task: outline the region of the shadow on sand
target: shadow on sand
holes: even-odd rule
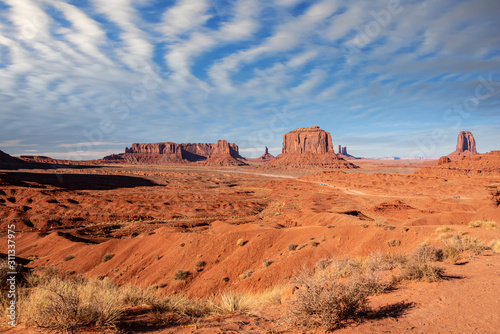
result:
[[[70,174],[40,173],[18,172],[8,172],[7,174],[12,178],[21,182],[33,182],[45,185],[49,185],[62,188],[69,190],[110,190],[122,188],[149,187],[157,186],[159,185],[147,179],[138,177],[119,175],[80,174]]]

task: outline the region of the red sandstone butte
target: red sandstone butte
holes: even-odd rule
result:
[[[327,132],[319,128],[319,126],[311,126],[313,127],[298,128],[284,135],[282,152],[283,154],[292,153],[334,153],[332,141],[330,133]]]
[[[298,128],[284,135],[282,153],[275,158],[265,164],[265,167],[279,167],[283,166],[295,168],[299,168],[311,166],[315,167],[336,168],[357,168],[359,167],[339,157],[334,153],[331,135],[317,126],[311,126],[313,127]]]
[[[470,131],[461,131],[458,136],[457,141],[456,150],[447,156],[453,161],[456,161],[460,159],[465,156],[469,156],[477,154],[476,145],[475,139]]]

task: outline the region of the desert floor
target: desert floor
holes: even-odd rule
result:
[[[423,242],[437,246],[454,233],[475,237],[487,243],[500,239],[500,230],[468,226],[471,221],[500,221],[499,199],[500,173],[479,173],[472,169],[422,168],[421,162],[358,160],[359,169],[340,171],[278,169],[270,170],[257,165],[235,168],[230,167],[107,165],[54,165],[0,166],[0,237],[5,244],[7,224],[16,224],[16,253],[32,267],[53,265],[70,275],[81,273],[89,277],[102,276],[111,278],[118,284],[133,284],[144,288],[154,286],[166,294],[183,293],[191,297],[207,297],[227,291],[260,292],[275,286],[286,285],[302,271],[312,267],[323,257],[358,256],[399,251],[410,252]],[[369,298],[375,312],[371,318],[348,324],[337,333],[497,333],[500,326],[500,255],[486,250],[480,255],[466,255],[458,263],[442,262],[446,277],[438,282],[402,282],[389,292]],[[281,307],[264,308],[252,315],[212,316],[198,321],[196,331],[190,319],[180,319],[175,326],[166,321],[157,324],[147,310],[139,307],[129,310],[122,324],[130,332],[173,333],[255,333],[278,332],[277,320],[283,311]],[[174,280],[174,273],[180,269],[192,272],[186,280]],[[35,332],[20,325],[7,333]],[[206,262],[202,271],[195,270],[195,263],[200,260]],[[103,264],[102,258],[107,252],[115,255]],[[249,270],[254,271],[250,277],[241,278]],[[299,245],[296,250],[289,250],[289,244]],[[271,265],[263,266],[264,260],[273,260]],[[287,332],[308,332],[289,328]],[[70,261],[62,260],[69,255],[75,256]]]

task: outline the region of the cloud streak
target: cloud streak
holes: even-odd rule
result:
[[[385,138],[382,134],[399,125],[402,134],[391,137],[399,144],[398,152],[412,151],[415,147],[402,133],[408,132],[418,136],[437,127],[450,132],[470,128],[488,132],[483,138],[492,139],[492,124],[500,124],[500,94],[493,94],[467,107],[467,97],[473,97],[481,80],[490,82],[480,92],[500,91],[500,39],[499,2],[486,0],[386,2],[334,0],[303,1],[299,0],[179,0],[170,2],[122,0],[91,0],[83,4],[54,0],[2,0],[0,18],[0,148],[6,147],[14,154],[21,154],[27,145],[38,145],[38,151],[64,155],[69,150],[82,158],[101,158],[103,144],[170,141],[185,142],[228,140],[241,144],[242,152],[250,152],[256,147],[280,147],[283,133],[296,127],[318,125],[333,133],[334,142],[349,146],[350,142],[360,148],[355,154],[370,156],[371,137]],[[270,127],[277,110],[286,109],[291,116],[278,132]],[[477,144],[487,150],[498,148],[493,142]],[[436,149],[436,155],[448,153],[446,144]],[[362,143],[350,134],[357,134],[369,142]]]

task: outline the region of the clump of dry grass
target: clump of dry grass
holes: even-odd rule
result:
[[[443,233],[447,232],[451,230],[451,228],[447,226],[441,226],[437,228],[436,229],[436,233]]]
[[[493,242],[492,240],[488,246],[491,250],[492,251],[496,253],[500,253],[500,240],[494,240]]]
[[[401,245],[401,241],[399,240],[392,239],[387,241],[387,245],[390,247],[396,247]]]
[[[102,326],[114,326],[121,317],[123,305],[120,289],[109,280],[86,280],[81,282],[55,277],[46,280],[29,294],[21,310],[21,318],[25,320],[28,325],[36,325],[37,327],[58,330],[71,331],[78,327],[91,325]]]
[[[71,260],[75,258],[75,256],[71,254],[67,255],[61,260],[64,262]]]
[[[203,270],[206,265],[206,262],[202,260],[197,260],[195,264],[195,271],[199,272]]]
[[[454,262],[458,261],[463,253],[466,252],[470,255],[476,255],[480,254],[483,250],[487,248],[484,243],[475,237],[469,237],[456,234],[446,239],[442,238],[440,239],[444,245],[443,250],[445,258],[450,260]]]
[[[407,262],[402,265],[400,277],[401,279],[412,280],[419,280],[433,282],[441,279],[444,272],[442,268],[433,264],[436,261],[442,261],[444,256],[442,249],[433,247],[433,246],[422,244],[410,255]]]
[[[296,298],[286,307],[286,314],[283,319],[285,323],[291,326],[296,326],[308,328],[321,326],[326,331],[331,331],[340,328],[344,322],[353,319],[357,319],[360,315],[368,310],[368,294],[363,282],[356,279],[352,279],[342,284],[336,280],[322,280],[310,275],[299,280],[301,287],[296,293]]]
[[[210,300],[209,307],[212,313],[219,314],[226,314],[234,312],[245,313],[249,311],[252,307],[252,300],[248,296],[241,293],[233,292],[222,294],[219,298]]]
[[[244,272],[246,273],[244,273],[239,276],[240,280],[246,279],[246,278],[250,277],[253,273],[254,271],[250,269],[249,269]]]
[[[273,259],[267,259],[263,260],[263,267],[266,268],[270,266],[271,264],[275,262]]]
[[[388,224],[387,222],[375,222],[374,226],[382,228],[386,230],[393,230],[397,227]]]
[[[114,257],[114,254],[112,253],[107,253],[103,255],[102,258],[102,263],[104,263],[110,260]]]
[[[189,299],[183,295],[178,295],[169,297],[151,293],[146,300],[146,305],[150,306],[152,311],[156,314],[166,313],[169,312],[199,318],[210,314],[211,309],[206,300]]]
[[[179,271],[178,269],[174,275],[174,279],[177,280],[183,280],[187,279],[187,278],[190,274],[191,273],[187,270],[179,269]]]
[[[476,220],[478,221],[473,221],[469,222],[468,226],[472,228],[476,228],[481,227],[489,229],[500,229],[500,225],[493,221],[486,221]]]

